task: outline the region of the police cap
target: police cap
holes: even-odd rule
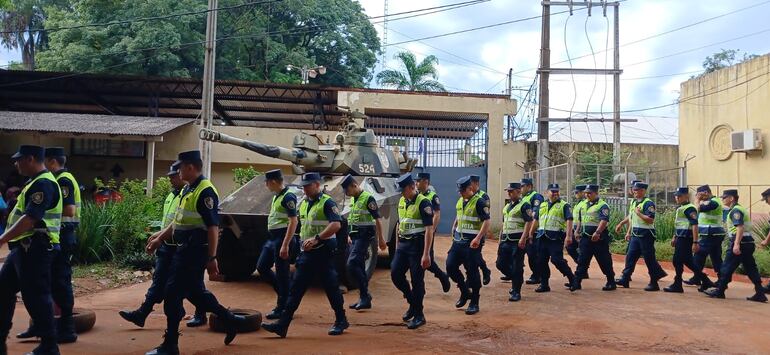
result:
[[[341,183],[341,185],[343,189],[347,189],[351,184],[355,182],[355,180],[352,175],[348,174],[343,179]]]
[[[283,178],[282,171],[279,169],[275,169],[273,170],[267,171],[265,174],[265,179],[268,180],[282,180]]]
[[[321,180],[320,174],[316,172],[311,172],[303,175],[302,174],[300,185],[302,186],[306,186],[311,184],[315,182],[320,182]]]
[[[414,180],[411,174],[407,173],[400,176],[397,180],[397,191],[403,191],[405,187],[406,187],[413,184]]]
[[[463,176],[456,181],[456,183],[458,191],[462,191],[466,189],[470,184],[472,179],[468,176]]]
[[[676,189],[674,193],[674,196],[684,196],[689,194],[689,190],[688,187],[680,187]],[[698,191],[698,192],[702,192],[703,191]],[[698,189],[700,190],[700,188]]]
[[[66,155],[65,151],[63,147],[48,147],[50,148],[45,148],[45,152],[44,154],[46,158],[61,157],[65,157]]]
[[[15,161],[25,156],[30,156],[34,157],[38,161],[42,161],[44,158],[44,148],[40,146],[32,145],[21,145],[18,150],[11,158]]]

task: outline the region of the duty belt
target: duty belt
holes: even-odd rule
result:
[[[23,248],[25,252],[29,250],[33,243],[42,243],[49,251],[59,249],[59,244],[51,244],[49,236],[45,234],[41,233],[37,233],[32,236],[16,241],[8,243],[8,248],[12,250],[19,247]]]
[[[518,241],[521,239],[522,235],[522,233],[517,233],[513,234],[503,234],[501,238],[502,243],[503,242],[512,241]]]
[[[404,241],[410,241],[417,240],[423,238],[424,238],[424,234],[414,233],[416,234],[412,234],[404,235],[399,236],[399,241],[403,240]]]

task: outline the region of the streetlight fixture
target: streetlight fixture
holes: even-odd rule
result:
[[[315,78],[319,75],[323,75],[326,74],[326,69],[324,66],[308,67],[306,64],[300,67],[289,64],[286,68],[288,72],[289,71],[296,70],[300,72],[302,76],[302,84],[309,84],[309,78]]]

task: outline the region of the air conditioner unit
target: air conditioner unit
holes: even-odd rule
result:
[[[761,133],[759,129],[752,129],[750,130],[731,132],[731,147],[733,152],[744,152],[751,151],[762,150],[762,138]]]

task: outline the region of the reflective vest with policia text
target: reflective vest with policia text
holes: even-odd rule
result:
[[[465,234],[473,235],[474,237],[481,231],[482,222],[479,217],[476,207],[478,202],[481,198],[481,194],[476,194],[470,198],[467,203],[463,206],[464,199],[460,197],[457,202],[456,207],[456,211],[457,225],[456,229],[457,235],[454,236],[455,240],[459,240],[464,239]]]
[[[634,231],[634,229],[641,229],[650,231],[654,235],[655,230],[654,223],[648,223],[643,220],[634,210],[638,206],[642,206],[642,209],[646,203],[651,202],[649,198],[645,197],[641,202],[633,202],[629,211],[630,215],[630,222],[633,236],[645,236],[643,235],[637,235]]]
[[[564,207],[567,202],[560,200],[549,208],[549,203],[547,202],[542,203],[539,210],[539,222],[538,230],[546,232],[566,232],[566,222],[564,214]],[[544,236],[547,234],[541,232],[539,236]]]
[[[207,179],[202,179],[195,189],[184,194],[184,192],[180,195],[181,197],[174,219],[174,229],[180,231],[203,230],[208,230],[202,217],[197,210],[198,201],[202,192],[209,187],[213,188],[214,193],[218,195],[218,192],[211,182]],[[214,206],[210,208],[215,208],[218,206]]]
[[[510,203],[505,207],[503,212],[504,220],[501,241],[519,241],[523,232],[524,234],[524,227],[526,223],[523,218],[522,212],[522,208],[524,204],[523,200],[521,200],[514,205]]]
[[[692,227],[689,220],[685,214],[685,211],[690,208],[696,208],[696,206],[691,203],[687,203],[687,204],[680,206],[676,209],[675,216],[675,233],[677,237],[692,237]],[[698,219],[700,224],[700,216]]]
[[[58,203],[50,209],[46,210],[42,221],[45,225],[45,228],[35,228],[25,232],[9,242],[16,242],[32,236],[39,232],[45,234],[49,237],[51,244],[59,244],[60,227],[63,208],[62,200],[59,186],[53,174],[49,172],[41,174],[31,181],[23,188],[18,197],[17,202],[13,210],[8,217],[7,224],[8,228],[14,225],[24,214],[24,210],[27,203],[26,198],[26,194],[28,190],[33,184],[39,180],[49,180],[55,185],[59,195]],[[33,194],[33,200],[37,194]],[[41,193],[40,198],[44,198]],[[34,201],[29,202],[34,204]]]
[[[429,199],[421,194],[417,194],[414,203],[407,206],[405,197],[401,197],[398,207],[399,225],[399,234],[401,239],[410,239],[422,237],[424,236],[425,229],[420,210],[420,206],[423,200],[424,201]]]
[[[315,236],[320,234],[327,226],[329,222],[324,210],[324,206],[331,197],[327,194],[321,193],[312,207],[307,207],[310,205],[307,199],[302,201],[299,208],[300,221],[301,225],[300,232],[300,237],[302,241],[314,238]],[[330,238],[334,238],[337,236],[335,235]]]
[[[724,227],[722,221],[723,205],[719,199],[714,197],[710,200],[717,203],[718,207],[713,210],[701,212],[698,215],[698,224],[699,228],[708,228],[709,232],[713,231],[713,233],[709,233],[710,235],[719,236],[723,236],[724,232]]]
[[[589,201],[585,200],[581,201],[582,206],[580,208],[580,217],[581,233],[591,235],[596,232],[601,222],[601,218],[600,213],[603,208],[608,205],[605,200],[599,198],[597,202],[589,207],[588,205]]]
[[[272,201],[270,212],[268,216],[268,230],[275,230],[289,227],[288,226],[289,220],[288,213],[287,209],[282,205],[285,197],[289,191],[288,189],[279,195],[273,196]]]
[[[362,191],[357,199],[352,197],[349,199],[351,200],[350,211],[348,217],[348,221],[349,229],[352,231],[360,227],[371,227],[375,225],[374,219],[368,209],[367,203],[372,195],[366,191]]]
[[[727,217],[727,221],[731,221],[733,214],[738,211],[742,213],[743,229],[743,237],[740,243],[754,243],[752,232],[752,222],[750,216],[749,211],[740,205],[736,204],[733,207]],[[729,227],[730,236],[731,240],[736,238],[737,227],[730,222]]]
[[[82,205],[80,187],[77,181],[74,177],[70,172],[64,171],[57,176],[57,181],[63,179],[68,179],[73,187],[74,191],[69,191],[68,193],[72,194],[75,202],[76,211],[75,216],[72,217],[62,216],[62,223],[80,223],[81,209]],[[63,194],[61,198],[64,198]]]

